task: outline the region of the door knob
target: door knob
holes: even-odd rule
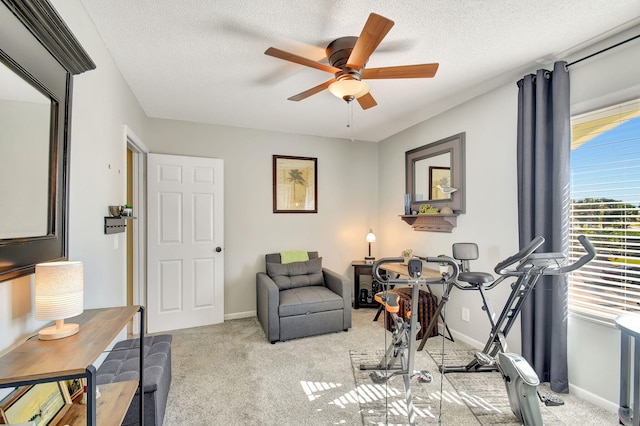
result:
[[[215,251],[219,253],[222,251],[222,248],[218,246],[218,247],[215,248]]]

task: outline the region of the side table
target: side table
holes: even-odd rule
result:
[[[375,307],[379,305],[377,303],[365,304],[360,304],[360,275],[367,275],[372,276],[373,264],[366,264],[364,260],[353,260],[351,264],[353,266],[354,274],[354,309],[358,309],[362,306],[363,307]]]

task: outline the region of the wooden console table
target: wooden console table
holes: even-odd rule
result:
[[[100,419],[100,425],[119,426],[123,420],[136,390],[140,388],[140,413],[139,424],[144,425],[144,410],[142,389],[144,366],[144,306],[129,306],[86,310],[82,314],[67,321],[80,324],[79,334],[57,340],[43,341],[34,336],[16,348],[0,358],[0,388],[13,387],[78,378],[87,378],[87,406],[73,403],[56,425],[97,425],[96,417]],[[139,311],[140,315],[140,353],[139,380],[104,385],[100,386],[101,396],[96,404],[95,368],[93,364],[120,332]]]

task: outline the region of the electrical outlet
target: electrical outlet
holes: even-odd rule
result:
[[[465,308],[462,308],[462,320],[468,322],[470,321],[470,313],[469,309]]]

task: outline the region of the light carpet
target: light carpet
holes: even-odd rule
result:
[[[374,365],[380,362],[384,351],[350,351],[352,366],[356,383],[356,388],[360,390],[359,401],[363,425],[403,425],[408,423],[408,416],[406,396],[403,379],[401,375],[392,376],[386,383],[376,384],[371,378],[372,370],[360,370],[360,365]],[[416,424],[434,424],[477,425],[474,415],[455,390],[447,380],[441,381],[441,375],[433,373],[434,379],[429,383],[421,383],[415,378],[411,379],[411,388]],[[420,368],[434,371],[435,365],[432,360],[428,363],[419,362]]]
[[[428,339],[424,352],[416,352],[414,369],[429,371],[433,377],[432,383],[420,383],[415,377],[410,382],[415,416],[417,425],[439,424],[450,425],[520,425],[516,416],[512,413],[504,383],[499,372],[465,373],[439,373],[439,365],[452,366],[465,365],[472,360],[476,350],[460,342],[444,341],[444,358],[442,337]],[[408,425],[406,396],[402,376],[398,375],[391,378],[386,385],[375,384],[370,376],[371,371],[361,370],[360,365],[377,365],[385,353],[380,350],[351,350],[350,355],[357,389],[369,391],[361,394],[359,400],[363,425]],[[565,405],[548,407],[540,403],[541,414],[545,425],[595,425],[616,424],[616,415],[594,407],[571,395],[558,395],[566,401]],[[551,391],[546,383],[537,388],[543,395]]]
[[[255,317],[229,321],[217,325],[173,331],[172,358],[172,382],[163,426],[206,425],[229,425],[282,426],[358,425],[363,424],[363,394],[370,386],[370,382],[355,383],[352,352],[364,354],[385,349],[391,334],[384,330],[382,322],[372,322],[376,310],[370,309],[353,310],[353,327],[348,331],[270,344]],[[562,425],[616,425],[617,417],[577,398],[565,395],[566,406],[552,408],[555,415],[562,420]],[[464,391],[476,397],[472,389],[466,391],[455,381],[446,385],[444,396],[450,399],[442,410],[444,422],[451,425],[480,424],[472,409],[459,395]],[[441,338],[429,338],[425,351],[416,354],[416,368],[434,370],[434,382],[424,387],[428,394],[439,392],[439,375],[430,353],[436,354],[442,343]],[[439,413],[439,401],[434,395],[426,418],[420,416],[418,424],[434,423]],[[401,396],[396,399],[403,400],[404,390],[401,377],[389,382]],[[452,355],[452,350],[464,348],[462,344],[446,341],[446,355]],[[479,380],[478,386],[485,387],[478,376],[467,374],[459,382]],[[366,416],[368,426],[370,421],[387,423],[384,419]],[[506,416],[511,412],[489,401],[490,406],[500,408]],[[406,424],[406,418],[399,417],[397,424]],[[474,399],[480,406],[484,401]]]

